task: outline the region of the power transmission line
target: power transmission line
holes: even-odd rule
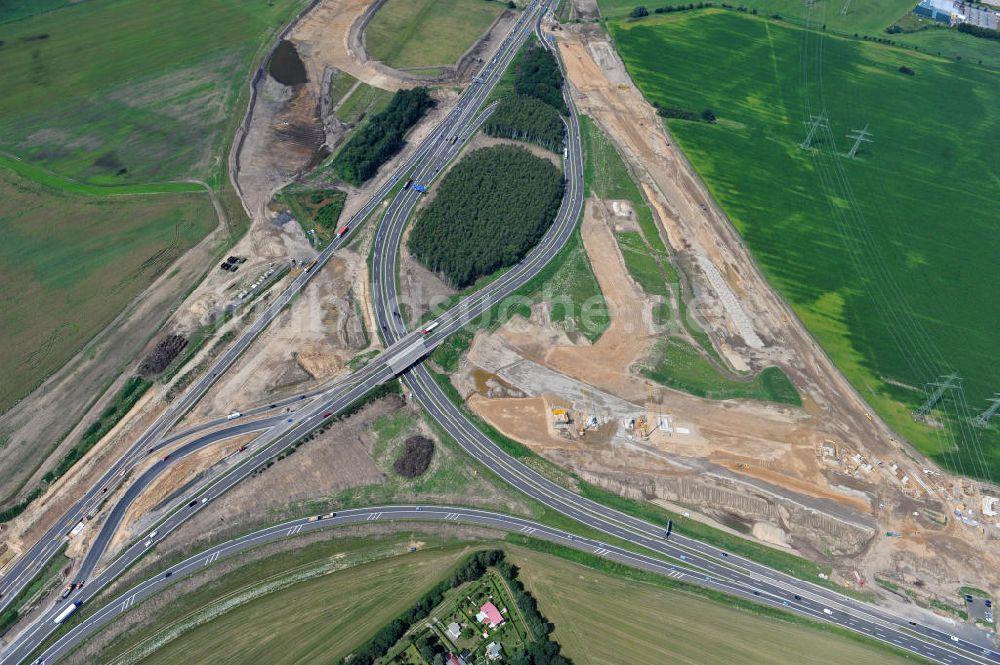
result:
[[[933,407],[940,402],[947,390],[957,387],[958,376],[957,373],[953,373],[945,377],[942,381],[934,382],[928,385],[936,387],[934,391],[928,398],[920,408],[913,412],[912,416],[916,419],[923,418],[928,415]]]
[[[829,129],[829,124],[827,118],[823,116],[810,115],[810,121],[803,121],[803,124],[808,127],[808,131],[805,140],[800,144],[800,148],[804,149],[808,149],[812,147],[812,143],[815,137],[817,130],[822,129]]]
[[[846,156],[850,159],[854,159],[862,142],[872,142],[871,134],[868,130],[868,124],[866,124],[865,128],[861,130],[853,130],[846,136],[854,141],[854,143]]]
[[[990,406],[972,420],[973,425],[980,428],[984,428],[988,427],[990,419],[1000,410],[1000,393],[997,393],[992,400],[989,400]]]

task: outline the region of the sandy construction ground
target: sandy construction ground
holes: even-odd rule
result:
[[[653,465],[686,463],[704,476],[707,470],[719,492],[696,490],[691,483],[666,483],[667,473],[650,480],[642,463],[623,471],[621,450],[613,453],[584,445],[586,455],[566,453],[574,444],[559,435],[534,438],[550,439],[558,454],[548,453],[582,469],[585,460],[604,458],[604,473],[595,462],[588,473],[627,494],[639,486],[643,495],[682,501],[698,494],[717,517],[730,499],[723,490],[741,484],[760,495],[784,496],[782,506],[819,501],[812,506],[843,522],[853,513],[857,521],[878,525],[862,540],[847,533],[836,564],[845,573],[857,569],[869,577],[902,567],[916,586],[950,597],[959,581],[976,579],[987,588],[1000,589],[1000,577],[982,564],[996,561],[997,527],[979,531],[942,517],[957,505],[978,505],[979,495],[976,487],[939,473],[925,474],[924,469],[935,470],[878,420],[759,272],[751,256],[669,135],[659,117],[634,86],[606,34],[596,25],[575,25],[554,31],[579,110],[593,119],[621,153],[641,187],[681,268],[702,295],[696,304],[720,350],[735,369],[780,365],[803,395],[804,409],[729,402],[710,402],[644,384],[627,371],[641,335],[616,341],[616,325],[608,331],[607,354],[587,355],[588,348],[549,347],[550,335],[501,330],[496,339],[523,362],[504,367],[501,356],[494,359],[501,380],[540,378],[546,373],[527,369],[523,360],[653,411],[670,413],[691,434],[670,436],[665,448],[655,432],[648,442],[630,441],[620,447],[636,453],[623,459],[656,458]],[[618,263],[594,243],[585,223],[585,244],[610,306],[629,318],[627,280],[605,271]],[[827,557],[812,547],[839,529],[805,520],[797,526],[806,533],[791,534],[792,544],[820,559]],[[502,423],[502,405],[486,407],[492,400],[475,399],[477,411]],[[940,548],[938,559],[921,559],[929,542]],[[783,528],[796,523],[794,519],[764,517]],[[527,406],[546,418],[549,402]],[[742,510],[748,516],[761,509],[752,502]],[[899,531],[901,537],[882,538],[884,530]],[[545,393],[537,383],[533,394]]]

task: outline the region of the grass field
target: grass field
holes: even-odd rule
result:
[[[329,94],[331,106],[336,107],[338,104],[358,81],[357,79],[346,72],[339,71],[331,78],[329,90]]]
[[[739,3],[729,3],[757,10],[760,15],[779,15],[788,21],[799,23],[809,22],[818,27],[825,24],[830,31],[876,35],[880,33],[902,15],[911,10],[916,4],[907,0],[851,0],[846,14],[840,14],[845,4],[842,0],[818,0],[812,3],[804,3],[799,0],[746,0]],[[635,0],[597,0],[603,17],[611,19],[624,19],[636,5]],[[686,4],[678,1],[662,0],[645,4],[651,14],[656,7]]]
[[[264,44],[262,37],[292,15],[304,0],[247,3],[236,0],[178,0],[168,3],[150,3],[139,0],[95,0],[70,5],[5,25],[3,49],[5,92],[0,101],[0,147],[58,173],[96,184],[114,184],[209,176],[223,168],[226,160],[218,159],[235,102],[248,78],[251,58]]]
[[[797,406],[801,405],[801,398],[785,374],[777,367],[768,367],[751,379],[739,381],[726,377],[694,348],[682,339],[672,338],[656,342],[647,366],[640,370],[645,377],[662,384],[695,395],[711,399],[749,399],[789,404]]]
[[[486,30],[505,8],[505,4],[495,0],[388,0],[377,12],[365,29],[365,42],[368,56],[395,68],[426,67],[453,64]]]
[[[81,196],[44,187],[0,168],[0,256],[0,281],[5,285],[0,301],[0,335],[4,340],[0,355],[0,413],[62,365],[121,310],[123,306],[156,279],[173,260],[196,243],[218,222],[206,193],[172,193],[143,196]]]
[[[427,544],[424,550],[405,555],[410,536],[405,534],[370,538],[335,538],[245,565],[231,573],[184,596],[157,615],[154,620],[130,632],[101,653],[100,663],[118,663],[139,653],[152,653],[143,663],[241,663],[254,662],[328,665],[361,643],[447,573],[467,552],[464,545],[429,534],[418,534],[413,538]]]
[[[578,665],[688,663],[702,665],[758,664],[763,665],[797,665],[803,662],[852,665],[892,665],[913,662],[879,647],[862,644],[817,628],[757,615],[666,587],[663,583],[623,579],[550,555],[511,546],[508,557],[520,568],[520,578],[538,601],[540,612],[557,627],[552,637],[562,645],[564,654]]]
[[[357,123],[368,115],[377,113],[386,108],[394,93],[367,84],[362,82],[342,103],[335,113],[336,117],[341,121],[351,124]]]
[[[977,433],[967,420],[1000,385],[995,370],[1000,361],[995,309],[982,304],[1000,288],[1000,273],[994,269],[998,248],[993,212],[1000,184],[996,153],[1000,145],[1000,74],[985,68],[895,48],[831,36],[731,11],[704,10],[608,24],[634,80],[651,101],[695,111],[711,107],[720,120],[715,124],[669,120],[670,129],[752,249],[765,272],[854,385],[891,425],[925,452],[963,474],[987,478],[1000,474],[1000,427]],[[934,415],[948,426],[937,430],[912,421],[909,413],[926,398],[925,385],[952,369],[964,378],[964,391],[955,391]],[[797,147],[805,137],[804,120],[822,110],[832,126],[808,152]],[[851,161],[840,155],[849,147],[843,134],[868,124],[876,139]],[[907,77],[897,71],[904,64],[917,73]]]

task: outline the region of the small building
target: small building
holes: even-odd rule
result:
[[[453,640],[459,639],[461,632],[461,626],[457,622],[453,622],[449,624],[446,631],[449,637]]]
[[[492,661],[498,660],[501,656],[502,648],[500,644],[495,642],[491,642],[486,648],[485,653],[488,659]]]
[[[955,2],[952,0],[923,0],[914,8],[913,12],[919,15],[927,17],[946,24],[951,24],[956,17],[955,8]]]
[[[505,621],[501,613],[492,602],[486,602],[480,609],[480,611],[477,615],[477,620],[491,628],[495,628],[503,624]]]
[[[452,653],[449,653],[447,661],[448,665],[467,665],[466,661],[462,658]]]
[[[997,511],[994,509],[999,500],[998,498],[989,496],[982,496],[982,511],[985,516],[992,517],[997,515]]]

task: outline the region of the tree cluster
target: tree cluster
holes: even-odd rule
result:
[[[902,64],[898,69],[899,72],[909,76],[915,76],[915,71],[909,67]]]
[[[429,466],[434,452],[434,442],[427,437],[416,435],[408,438],[405,442],[402,454],[395,460],[393,467],[397,474],[406,478],[414,478],[423,474]]]
[[[336,174],[345,181],[357,186],[372,177],[380,166],[396,154],[404,144],[403,139],[406,133],[435,104],[425,87],[397,91],[385,110],[371,117],[364,126],[353,134],[336,157]]]
[[[532,142],[554,152],[560,152],[563,140],[564,126],[558,112],[552,107],[536,98],[518,95],[502,99],[484,126],[485,133],[492,136]]]
[[[562,92],[563,76],[554,55],[544,47],[537,45],[533,45],[519,57],[515,71],[514,90],[517,95],[527,96],[536,98],[551,106],[564,115],[568,115],[568,109],[563,98]]]
[[[537,603],[518,578],[518,568],[507,561],[503,550],[481,550],[470,555],[448,579],[436,585],[411,607],[381,629],[364,645],[346,658],[339,660],[337,665],[372,665],[405,635],[409,627],[425,619],[434,608],[442,602],[447,591],[464,583],[481,578],[488,568],[495,568],[506,581],[514,602],[525,622],[530,638],[519,650],[507,654],[506,662],[512,665],[572,665],[572,661],[561,654],[561,646],[550,638],[553,627],[538,610]],[[427,662],[434,664],[443,662],[445,651],[438,638],[432,632],[413,643]]]
[[[632,9],[629,15],[632,18],[640,18],[645,17],[649,15],[648,9],[644,6],[638,6]]]
[[[699,114],[682,108],[662,105],[658,102],[653,102],[657,112],[661,117],[691,121],[700,121],[710,123],[716,122],[716,116],[713,110],[706,108]]]
[[[709,2],[701,2],[697,3],[690,3],[686,5],[661,6],[654,9],[654,13],[658,14],[685,11],[709,7],[713,7],[715,3]],[[733,7],[729,5],[723,4],[723,7],[732,9]]]
[[[409,251],[426,267],[443,275],[449,283],[458,288],[469,286],[479,278],[520,261],[541,238],[557,214],[565,185],[562,175],[549,161],[535,156],[521,147],[497,146],[478,150],[470,154],[451,170],[440,185],[433,201],[419,214],[408,242]]]
[[[960,23],[957,28],[959,32],[962,32],[976,37],[995,40],[1000,40],[1000,30],[996,30],[966,23]]]
[[[508,662],[512,665],[572,665],[572,661],[561,654],[561,646],[549,636],[555,627],[546,620],[539,610],[535,599],[524,587],[518,577],[518,568],[504,559],[494,565],[506,581],[514,602],[525,622],[528,634],[535,639],[526,642],[522,650],[509,655]]]
[[[346,658],[339,661],[341,665],[347,661],[352,665],[372,665],[392,647],[406,632],[410,626],[426,618],[432,609],[442,602],[446,591],[465,582],[475,580],[482,576],[488,567],[495,565],[503,560],[504,554],[499,550],[486,550],[473,553],[459,566],[447,580],[438,583],[427,592],[408,609],[379,630],[369,641]]]

